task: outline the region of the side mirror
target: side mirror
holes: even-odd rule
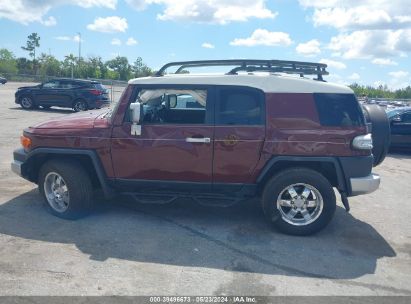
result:
[[[175,108],[177,105],[177,95],[170,95],[168,96],[169,106],[171,108]]]
[[[131,103],[130,106],[130,111],[132,124],[131,129],[131,135],[141,135],[141,125],[139,125],[141,118],[141,104],[138,102],[134,103]]]
[[[141,117],[141,104],[138,102],[134,103],[132,103],[130,104],[131,118],[132,122],[136,124],[139,124]]]

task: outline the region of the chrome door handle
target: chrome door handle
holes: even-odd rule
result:
[[[188,137],[187,139],[186,137],[186,142],[193,143],[210,143],[211,141],[211,139],[209,138],[198,138]]]

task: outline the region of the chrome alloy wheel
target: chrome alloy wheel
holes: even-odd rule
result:
[[[292,225],[299,226],[307,225],[314,222],[322,213],[324,204],[323,199],[319,191],[314,187],[310,185],[302,183],[298,183],[285,187],[280,193],[277,199],[277,208],[280,212],[283,220]]]
[[[23,97],[21,100],[21,105],[25,108],[27,109],[32,107],[32,99],[29,97]]]
[[[44,192],[48,202],[51,207],[56,211],[62,213],[66,211],[69,205],[69,193],[68,188],[63,178],[59,174],[54,172],[49,172],[45,178],[44,183]]]

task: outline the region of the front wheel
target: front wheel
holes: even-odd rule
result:
[[[39,189],[44,198],[45,206],[52,214],[65,219],[75,219],[80,218],[88,214],[92,208],[92,198],[93,190],[89,175],[78,163],[69,161],[52,160],[44,164],[40,171],[38,185],[39,183]]]
[[[317,232],[324,228],[330,221],[335,213],[336,205],[336,198],[332,187],[328,180],[321,174],[314,170],[303,168],[294,168],[281,172],[268,181],[264,189],[262,198],[263,210],[266,217],[277,229],[287,234],[296,235],[309,235]]]
[[[22,108],[27,110],[32,109],[34,108],[34,104],[33,99],[29,96],[24,96],[20,98],[20,104]]]

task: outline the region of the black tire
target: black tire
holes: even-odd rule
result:
[[[266,184],[263,191],[262,200],[262,205],[264,214],[267,220],[279,230],[284,233],[292,235],[311,235],[323,229],[330,221],[335,213],[336,205],[336,198],[332,186],[324,176],[316,171],[305,168],[293,168],[282,171],[270,179]],[[313,217],[313,221],[306,224],[298,226],[294,224],[287,222],[281,213],[277,206],[277,200],[287,187],[300,183],[311,186],[318,191],[322,198],[322,211],[317,211],[317,217]],[[303,217],[298,210],[298,216]]]
[[[382,163],[386,156],[388,152],[390,144],[390,124],[387,116],[385,110],[381,107],[377,105],[363,105],[366,121],[372,125],[371,130],[373,141],[373,147],[372,151],[374,158],[373,167],[377,166]]]
[[[86,216],[92,210],[93,204],[92,198],[93,194],[93,187],[89,176],[87,173],[77,162],[64,160],[52,160],[45,163],[40,170],[38,183],[40,192],[44,199],[45,206],[49,212],[58,217],[66,219],[77,219]],[[61,176],[67,189],[69,200],[67,209],[63,210],[57,210],[47,198],[45,192],[46,186],[45,185],[46,179],[49,175],[56,173]]]
[[[28,95],[24,95],[20,97],[19,101],[22,108],[28,110],[32,109],[36,106],[35,105],[34,101],[32,97]]]
[[[73,101],[73,109],[75,112],[86,111],[88,110],[88,105],[86,101],[81,99],[80,99]]]

